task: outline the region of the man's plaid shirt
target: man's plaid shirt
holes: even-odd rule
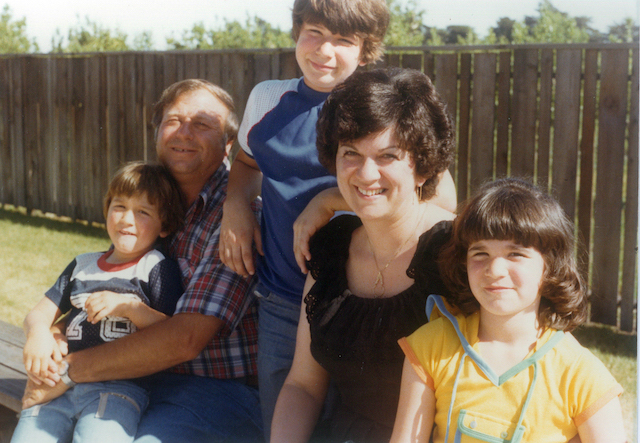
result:
[[[226,161],[210,178],[195,201],[188,209],[183,228],[174,235],[169,246],[170,256],[178,261],[182,274],[185,291],[177,304],[175,313],[197,313],[214,316],[224,321],[224,327],[195,359],[172,368],[176,372],[223,379],[236,378],[257,374],[257,304],[253,289],[256,278],[245,278],[235,273],[221,262],[218,251],[222,208],[226,195],[228,173]],[[260,221],[260,202],[254,202],[252,208]]]

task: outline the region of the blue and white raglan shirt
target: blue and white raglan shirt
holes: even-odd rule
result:
[[[63,313],[70,312],[67,322],[66,334],[70,352],[86,349],[124,336],[136,331],[135,325],[128,319],[120,317],[106,317],[95,325],[87,321],[87,314],[84,308],[85,301],[92,293],[100,291],[110,291],[139,298],[146,304],[159,311],[169,315],[173,314],[176,304],[183,291],[180,271],[176,262],[166,257],[157,250],[152,250],[136,260],[120,264],[110,264],[106,260],[112,252],[85,253],[77,256],[66,268],[55,283],[44,295],[56,304]]]
[[[310,89],[301,78],[288,80],[271,80],[260,83],[251,92],[239,132],[239,142],[244,152],[255,160],[263,174],[262,191],[263,210],[261,228],[264,257],[260,257],[257,270],[259,279],[268,289],[296,303],[300,303],[306,276],[302,274],[295,260],[293,249],[293,223],[314,196],[324,189],[336,186],[336,179],[319,163],[316,145],[316,125],[320,109],[329,94]]]

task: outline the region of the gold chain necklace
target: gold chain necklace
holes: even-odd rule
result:
[[[378,270],[376,278],[374,282],[373,289],[374,298],[381,298],[384,296],[386,289],[384,284],[384,280],[383,273],[396,258],[397,258],[408,243],[414,236],[416,230],[420,223],[422,219],[423,214],[422,213],[416,226],[416,227],[388,262],[384,266],[381,270],[380,268],[377,259],[368,235],[367,234],[367,239],[371,252],[373,256],[376,267]],[[377,291],[380,291],[379,295]],[[378,290],[378,285],[380,287]]]

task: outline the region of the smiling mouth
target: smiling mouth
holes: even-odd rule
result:
[[[382,194],[385,191],[382,188],[374,190],[368,190],[364,189],[357,187],[359,188],[357,188],[360,193],[366,196],[373,196]]]
[[[330,71],[334,69],[333,67],[322,64],[316,63],[312,61],[311,62],[311,63],[315,69],[319,70],[320,71]]]

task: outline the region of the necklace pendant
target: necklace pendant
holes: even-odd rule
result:
[[[382,272],[380,271],[379,270],[375,280],[373,288],[374,297],[376,298],[380,298],[384,295],[385,291],[384,281],[383,279]],[[380,286],[379,288],[377,287]]]

